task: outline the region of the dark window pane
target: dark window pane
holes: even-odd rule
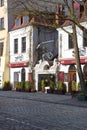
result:
[[[15,22],[16,26],[20,26],[21,24],[21,18],[17,18]]]
[[[14,39],[14,53],[18,53],[18,39]]]
[[[0,29],[4,29],[4,18],[1,18],[0,21]]]
[[[69,49],[72,49],[73,48],[73,44],[72,37],[73,36],[69,35]]]
[[[29,22],[29,17],[28,16],[24,16],[23,19],[23,23],[26,24]]]
[[[26,50],[26,37],[22,37],[22,52],[25,52]]]
[[[4,6],[4,0],[1,0],[1,6]]]
[[[0,56],[4,55],[3,54],[3,42],[1,42],[0,45]]]
[[[87,45],[87,38],[83,32],[83,46],[86,47]]]

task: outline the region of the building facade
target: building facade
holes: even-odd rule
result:
[[[34,70],[36,72],[35,68],[34,68],[37,63],[38,65],[39,60],[51,60],[58,54],[57,47],[57,39],[58,35],[56,30],[52,29],[50,29],[46,27],[40,25],[38,26],[29,22],[29,16],[19,16],[21,17],[16,17],[15,22],[15,23],[12,29],[9,33],[10,37],[10,53],[9,51],[10,57],[9,67],[10,69],[10,81],[13,86],[14,90],[16,86],[17,81],[18,82],[25,81],[32,81],[34,77],[34,81],[37,82],[37,81],[35,78],[35,72],[33,76],[33,74]],[[35,85],[35,89],[38,90],[38,89]]]
[[[9,34],[8,32],[13,24],[14,19],[13,18],[9,12],[8,13],[9,6],[7,5],[10,5],[10,1],[8,0],[0,0],[0,90],[2,87],[3,82],[8,81],[9,81],[9,69],[8,65],[9,59]]]
[[[70,34],[69,33],[70,33],[74,33],[72,31],[72,26],[68,26],[63,28],[68,31],[68,33],[64,31],[65,30],[59,29],[58,28],[59,36],[59,64],[60,62],[59,69],[60,67],[59,72],[59,79],[66,83],[67,87],[67,91],[71,92],[71,83],[73,80],[77,82],[78,85],[79,81],[79,78],[77,72],[76,63],[74,53],[75,55],[72,41],[72,38]],[[80,60],[81,65],[85,80],[86,78],[87,80],[87,38],[85,38],[84,33],[84,32],[77,27],[76,26],[77,32],[77,38],[78,46],[79,50]],[[87,22],[82,22],[81,25],[85,27],[87,30]]]

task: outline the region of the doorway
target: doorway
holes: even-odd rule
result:
[[[49,86],[49,82],[52,75],[54,81],[55,83],[55,75],[53,74],[39,74],[38,77],[38,91],[41,91],[41,81],[42,79],[46,81],[46,80],[49,81],[44,84],[47,86]]]
[[[16,84],[19,80],[19,72],[14,72],[14,89],[16,89]]]
[[[74,80],[76,83],[76,67],[74,65],[70,65],[69,70],[69,86],[68,84],[69,89],[68,89],[70,93],[72,90],[72,81]]]

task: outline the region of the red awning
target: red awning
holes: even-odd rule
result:
[[[76,63],[75,59],[64,59],[60,60],[60,63],[65,65],[72,64],[76,64]],[[80,63],[85,64],[83,63],[87,63],[87,58],[82,58],[84,59],[80,59]]]
[[[11,68],[22,67],[27,67],[29,64],[29,62],[19,62],[15,63],[9,63],[9,67]]]

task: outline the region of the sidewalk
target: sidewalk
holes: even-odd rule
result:
[[[65,95],[51,94],[47,94],[40,92],[35,92],[31,93],[33,92],[28,93],[24,92],[8,91],[0,91],[0,97],[4,97],[18,99],[22,99],[36,101],[44,102],[56,104],[67,105],[72,106],[83,107],[87,108],[87,101],[78,101],[76,97],[71,98],[73,97],[70,95]]]

